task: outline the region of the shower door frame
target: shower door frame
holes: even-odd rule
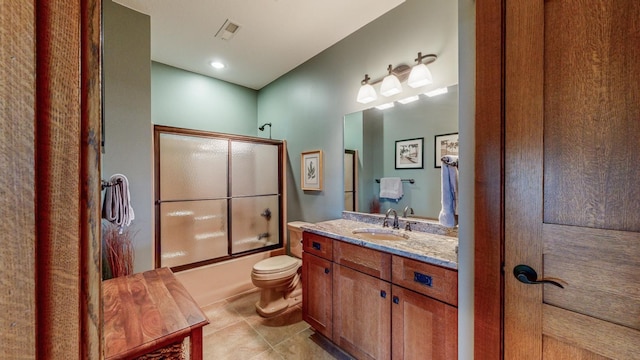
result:
[[[234,197],[229,192],[233,174],[231,173],[232,153],[228,152],[227,171],[227,244],[228,248],[227,255],[171,267],[172,271],[177,272],[204,266],[263,252],[284,248],[285,224],[285,170],[286,142],[282,140],[267,139],[256,137],[199,130],[159,125],[154,125],[154,205],[155,217],[154,263],[156,268],[162,267],[161,258],[161,236],[160,185],[160,134],[168,134],[215,139],[223,139],[229,141],[238,141],[256,144],[274,145],[278,147],[278,220],[279,240],[277,244],[270,245],[233,254],[232,249],[233,237],[231,213],[232,213],[231,201]]]

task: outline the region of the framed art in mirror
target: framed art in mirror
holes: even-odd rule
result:
[[[322,191],[322,150],[305,151],[301,153],[301,189],[307,191]]]
[[[413,139],[399,140],[395,142],[395,169],[421,169],[425,166],[423,165],[424,143],[424,138],[415,138]]]
[[[458,156],[459,150],[459,137],[458,133],[452,133],[448,134],[436,135],[434,144],[435,148],[434,165],[435,168],[441,168],[441,157],[448,155],[453,155]]]

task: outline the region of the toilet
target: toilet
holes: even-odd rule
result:
[[[302,263],[302,231],[301,226],[310,224],[305,222],[298,221],[288,223],[289,241],[289,255],[281,255],[265,259],[260,261],[254,265],[251,274],[251,278],[254,285],[261,289],[261,294],[260,299],[255,305],[257,313],[264,317],[273,317],[287,310],[290,306],[294,306],[301,303],[302,299],[301,269]]]

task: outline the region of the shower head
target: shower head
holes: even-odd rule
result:
[[[270,123],[264,123],[266,124],[261,125],[259,128],[260,131],[264,131],[266,125],[267,126],[271,127],[272,124]]]

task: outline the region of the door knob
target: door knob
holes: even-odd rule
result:
[[[514,276],[521,282],[527,284],[544,284],[546,283],[557,286],[564,289],[564,286],[557,282],[552,280],[548,280],[542,279],[538,280],[536,271],[532,268],[530,266],[521,264],[514,267],[513,272]]]

